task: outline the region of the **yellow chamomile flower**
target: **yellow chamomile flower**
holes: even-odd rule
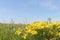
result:
[[[14,34],[20,35],[22,32],[22,30],[16,30],[16,32]]]
[[[24,33],[22,37],[22,38],[26,39],[28,34],[26,33]]]
[[[56,36],[60,36],[60,32],[58,32],[57,31]]]
[[[56,38],[52,38],[49,40],[56,40]]]

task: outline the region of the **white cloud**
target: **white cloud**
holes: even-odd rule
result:
[[[58,6],[51,0],[47,0],[45,1],[41,1],[40,4],[41,6],[46,7],[53,10],[57,10],[58,8]]]

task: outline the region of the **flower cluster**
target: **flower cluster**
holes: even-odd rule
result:
[[[18,30],[14,33],[20,35],[22,32],[22,35],[23,33],[22,38],[29,40],[59,40],[60,38],[60,24],[57,20],[56,22],[50,22],[52,23],[44,22],[36,22],[29,24],[26,25],[25,30],[21,31],[20,29],[20,31]]]

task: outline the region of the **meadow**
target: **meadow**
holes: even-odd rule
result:
[[[18,29],[23,29],[21,28],[25,27],[25,25],[19,24],[0,24],[0,40],[20,40],[17,35],[17,37],[14,36],[14,32]]]
[[[37,21],[39,22],[35,22],[28,24],[0,24],[0,40],[60,40],[60,22],[58,21],[47,23],[49,22],[41,21]]]

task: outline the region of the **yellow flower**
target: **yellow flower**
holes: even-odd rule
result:
[[[46,26],[41,26],[41,30],[42,29]]]
[[[55,32],[49,31],[49,34],[53,35],[54,33]]]
[[[26,31],[27,33],[31,33],[32,30],[31,29],[27,29]]]
[[[51,38],[53,39],[49,39],[52,40],[56,40],[56,38]]]
[[[26,39],[28,34],[27,33],[23,33],[25,34],[21,37],[25,39]]]
[[[60,32],[58,32],[57,31],[56,36],[60,36]]]
[[[48,22],[35,22],[26,26],[26,29],[42,29],[46,27],[47,23]]]
[[[32,35],[37,34],[37,31],[30,29],[26,30],[26,33],[31,33]]]
[[[31,32],[32,35],[38,34],[37,31],[33,30]]]
[[[16,30],[16,32],[14,34],[20,35],[22,32],[22,30]]]

